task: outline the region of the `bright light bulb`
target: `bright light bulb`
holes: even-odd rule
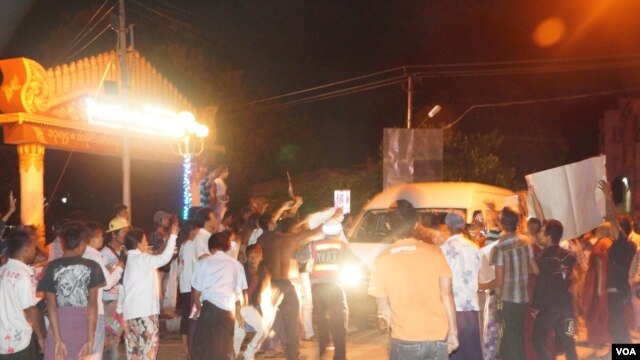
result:
[[[195,131],[196,136],[202,138],[207,137],[209,133],[209,129],[206,125],[200,124],[197,128],[196,133]]]

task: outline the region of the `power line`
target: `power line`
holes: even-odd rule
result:
[[[400,84],[404,82],[406,78],[403,76],[399,77],[377,81],[340,90],[328,93],[308,97],[283,103],[278,103],[264,106],[253,110],[262,111],[277,108],[287,107],[319,101],[352,94]]]
[[[171,3],[161,0],[154,0],[157,2],[165,6],[168,10],[172,11],[176,11],[187,17],[192,17],[192,13],[191,15],[187,10],[177,6]]]
[[[549,67],[512,68],[510,69],[493,69],[471,70],[454,70],[430,72],[419,72],[412,74],[419,78],[466,77],[493,76],[526,75],[543,74],[562,72],[579,72],[586,71],[609,70],[636,68],[640,67],[640,58],[639,61],[622,63],[608,63],[588,65],[559,66]]]
[[[492,66],[520,65],[533,64],[556,63],[577,62],[595,61],[630,58],[640,58],[640,54],[616,54],[614,55],[583,57],[568,58],[546,59],[511,60],[507,61],[481,62],[461,63],[447,63],[433,64],[413,65],[405,66],[408,68],[427,68],[434,67],[432,68],[445,67],[469,67]]]
[[[531,104],[571,100],[576,100],[594,97],[610,95],[640,91],[640,86],[636,87],[633,87],[616,90],[611,90],[579,94],[555,97],[535,99],[519,100],[504,102],[477,104],[471,106],[453,122],[443,127],[444,130],[451,128],[457,124],[470,112],[475,109],[495,107],[502,107]],[[417,127],[419,128],[423,125],[426,119]]]
[[[105,0],[102,4],[94,13],[89,20],[73,39],[70,44],[74,44],[87,28],[96,17],[108,3],[111,0]]]
[[[106,25],[101,32],[97,34],[97,35],[81,48],[72,54],[68,56],[68,59],[71,59],[84,50],[89,46],[95,42],[98,38],[111,28],[111,25]]]
[[[250,102],[244,105],[251,105],[270,101],[289,96],[296,95],[317,90],[322,89],[329,87],[343,84],[355,81],[377,76],[385,74],[403,69],[403,67],[398,67],[390,69],[372,73],[347,79],[310,88],[302,90],[291,92],[284,94],[263,99]]]
[[[79,45],[82,40],[95,29],[95,27],[99,24],[115,9],[115,5],[111,6],[100,18],[98,21],[96,21],[87,31],[86,29],[93,21],[96,17],[110,0],[105,0],[105,1],[85,25],[82,30],[78,33],[74,39],[57,58],[55,62],[56,63],[70,52],[74,50],[75,47]]]
[[[176,18],[173,14],[169,14],[162,9],[153,4],[145,4],[136,0],[132,0],[131,4],[136,6],[140,9],[130,8],[132,11],[157,23],[166,26],[167,24],[166,20],[171,21],[176,27],[180,27],[189,34],[208,41],[215,41],[196,27],[192,25],[187,21]],[[166,21],[162,21],[163,18]]]
[[[528,75],[541,74],[546,74],[560,72],[573,72],[617,69],[636,68],[640,67],[640,62],[630,62],[618,64],[612,63],[606,64],[571,66],[535,67],[500,70],[446,71],[437,71],[426,73],[421,72],[410,74],[419,78],[440,78],[494,76]],[[314,102],[379,88],[385,86],[403,83],[406,79],[408,75],[401,75],[380,80],[376,80],[342,89],[331,91],[273,104],[266,104],[252,109],[256,111],[286,107]],[[383,74],[392,72],[402,68],[391,69],[358,77],[362,79],[368,78]],[[306,93],[318,89],[332,87],[334,83],[299,91],[297,93]],[[262,100],[261,103],[272,101],[278,98],[289,97],[288,93],[275,97]],[[352,78],[335,83],[346,83],[353,82]]]
[[[527,68],[521,67],[504,68],[506,66],[532,64],[544,64],[595,61],[611,60],[616,59],[636,59],[640,62],[640,54],[631,54],[627,55],[614,55],[595,57],[529,60],[492,62],[460,63],[448,63],[425,65],[409,65],[385,70],[355,77],[318,86],[253,101],[246,103],[245,106],[257,104],[292,96],[298,95],[373,77],[400,71],[408,75],[416,75],[421,78],[437,77],[432,74],[443,77],[470,76],[508,75],[551,72],[564,66],[567,71],[592,70],[612,68],[612,63],[590,64],[560,65],[553,67],[531,67]],[[456,70],[440,70],[430,73],[422,71],[411,71],[421,69],[432,69],[464,67],[472,68],[475,67],[487,67],[490,66],[502,66],[502,69],[478,69]],[[625,66],[613,66],[613,68],[623,68],[634,67],[640,63],[633,62]]]

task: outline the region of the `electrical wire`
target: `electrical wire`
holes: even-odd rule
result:
[[[170,11],[176,11],[189,18],[192,17],[192,13],[191,15],[187,10],[170,3],[162,0],[154,0],[157,2],[165,6],[166,9]]]
[[[98,38],[111,28],[111,26],[110,25],[106,25],[101,32],[97,34],[97,35],[81,48],[72,54],[67,57],[67,59],[71,59],[84,50],[89,46],[95,42]]]
[[[283,103],[277,103],[257,108],[262,109],[276,107],[280,107],[315,101],[324,100],[324,99],[368,90],[390,85],[399,84],[407,80],[405,76],[396,76],[396,77],[375,81],[364,84],[358,85],[343,89],[321,94],[310,96],[300,99],[293,100]]]
[[[97,22],[86,31],[83,30],[90,24],[90,22],[94,19],[98,12],[92,16],[91,20],[87,23],[83,29],[78,35],[83,34],[71,43],[56,59],[55,63],[57,63],[63,58],[77,47],[83,39],[93,31],[97,25],[98,25],[115,9],[115,5],[109,8],[100,18]],[[104,6],[108,1],[105,1]]]
[[[296,95],[317,90],[337,85],[339,85],[355,81],[377,76],[385,74],[403,69],[403,67],[399,67],[390,69],[372,73],[352,78],[314,87],[302,90],[290,92],[288,93],[259,100],[253,101],[244,105],[251,105],[270,101],[289,96]]]
[[[444,130],[450,129],[457,124],[470,112],[475,109],[495,107],[504,107],[520,105],[524,105],[540,103],[560,101],[586,99],[586,98],[610,95],[640,91],[640,86],[636,87],[633,87],[615,90],[611,90],[562,96],[546,98],[535,99],[519,100],[504,102],[477,104],[471,106],[453,122],[443,127]],[[423,125],[426,119],[417,127],[419,128]]]
[[[420,79],[427,78],[444,78],[467,77],[496,76],[531,75],[565,72],[576,72],[621,69],[640,68],[640,61],[615,64],[617,63],[606,63],[594,65],[558,66],[536,67],[507,69],[475,70],[470,71],[466,70],[450,71],[441,70],[427,73],[422,72],[410,73],[410,75]],[[339,96],[347,95],[372,89],[376,89],[380,87],[376,85],[386,82],[393,82],[386,85],[392,85],[396,83],[403,83],[409,75],[402,75],[380,80],[378,80],[346,88],[309,96],[280,103],[274,104],[267,104],[252,108],[255,112],[257,110],[270,109],[280,107],[285,107],[333,98]],[[353,78],[337,82],[316,87],[261,100],[259,103],[262,103],[275,100],[279,98],[288,97],[295,93],[305,93],[318,89],[327,88],[339,83],[345,84],[352,81],[357,78]],[[401,67],[357,77],[359,79],[363,79],[399,70],[399,69],[405,69]],[[258,102],[252,102],[244,105],[256,104]],[[394,82],[399,79],[405,79],[399,82]]]
[[[51,199],[52,202],[56,194],[62,179],[67,169],[71,159],[75,151],[75,145],[74,148],[70,151],[64,166],[60,174],[52,192],[48,199]],[[45,215],[47,214],[50,207],[46,207],[45,211]]]
[[[617,59],[636,59],[640,62],[640,54],[630,54],[628,55],[615,55],[596,57],[568,58],[560,59],[549,59],[495,62],[462,63],[422,65],[411,65],[393,68],[347,79],[305,89],[291,92],[254,101],[248,102],[243,106],[257,104],[327,88],[394,72],[402,71],[409,75],[418,75],[419,78],[425,78],[434,77],[431,73],[421,72],[411,72],[412,69],[434,69],[450,67],[480,67],[531,64],[540,64],[563,63],[585,61],[597,61]],[[495,74],[500,75],[512,75],[517,74],[553,72],[552,68],[535,67],[525,68],[485,69],[451,70],[447,71],[443,70],[438,70],[437,74],[441,76],[445,75],[449,77],[464,76],[486,76]],[[600,69],[611,68],[611,62],[599,64],[591,64],[592,69]],[[617,66],[623,68],[636,66],[634,61],[634,65],[622,66]],[[570,71],[568,65],[562,65],[568,69],[564,71]],[[584,70],[589,70],[589,68],[584,68]],[[581,64],[584,66],[590,64]],[[542,69],[537,71],[534,69]],[[574,71],[579,70],[574,68]],[[554,68],[561,68],[557,66]]]
[[[136,0],[132,0],[131,4],[139,7],[139,9],[131,8],[134,12],[139,14],[149,19],[165,26],[167,25],[166,19],[190,33],[190,34],[209,41],[213,41],[214,40],[204,34],[196,27],[192,25],[187,21],[176,18],[173,14],[168,14],[163,10],[152,4],[145,4]],[[156,18],[147,14],[143,14],[143,10],[156,16]],[[164,22],[160,19],[166,20]]]
[[[504,61],[484,62],[460,63],[446,63],[434,64],[412,65],[405,66],[408,68],[428,68],[451,67],[468,67],[491,66],[520,65],[535,64],[554,63],[577,62],[595,61],[630,58],[636,58],[640,59],[640,54],[617,54],[613,55],[598,56],[584,57],[567,58],[549,59],[539,59],[517,60]]]
[[[71,44],[75,44],[76,41],[80,39],[77,39],[84,33],[87,28],[96,17],[108,3],[111,0],[105,0],[102,4],[96,11],[89,20],[73,39],[71,40]]]
[[[419,78],[440,78],[444,77],[448,78],[461,77],[499,76],[520,75],[524,75],[545,74],[563,72],[578,72],[587,71],[610,70],[636,68],[640,67],[640,60],[635,62],[617,63],[607,63],[595,65],[578,65],[562,67],[558,66],[552,67],[512,68],[514,69],[492,69],[455,71],[457,70],[430,72],[426,73],[422,72],[413,73],[412,76]]]

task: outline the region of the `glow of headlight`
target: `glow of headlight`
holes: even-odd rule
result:
[[[345,265],[341,273],[341,277],[340,281],[342,285],[349,286],[354,286],[358,285],[361,281],[362,274],[359,268],[355,266],[351,265]]]

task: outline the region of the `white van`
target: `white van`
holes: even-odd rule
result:
[[[473,182],[430,182],[404,184],[391,187],[374,196],[362,209],[347,234],[350,249],[358,259],[356,264],[346,267],[342,275],[348,297],[351,320],[360,328],[365,328],[374,322],[376,304],[367,294],[369,271],[376,257],[393,243],[389,222],[393,210],[389,207],[400,198],[410,201],[419,213],[419,220],[422,225],[436,229],[443,224],[446,214],[452,210],[460,210],[465,214],[467,223],[472,223],[475,219],[484,220],[485,199],[493,202],[500,210],[508,200],[517,201],[516,194],[508,189]]]
[[[516,196],[515,192],[502,188],[478,183],[466,182],[431,182],[403,184],[391,187],[376,195],[364,206],[347,235],[351,249],[358,258],[367,266],[371,266],[376,257],[393,243],[393,238],[390,230],[389,219],[393,210],[389,209],[390,205],[398,199],[405,199],[412,203],[419,213],[419,220],[423,226],[435,228],[444,223],[444,219],[447,213],[452,210],[459,210],[465,213],[467,223],[472,223],[474,219],[484,219],[483,211],[486,207],[485,200],[493,201],[498,209],[503,207],[507,198]]]

